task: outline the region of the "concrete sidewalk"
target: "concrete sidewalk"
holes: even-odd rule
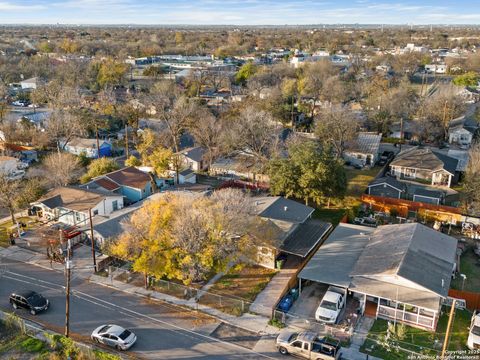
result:
[[[214,308],[197,303],[194,299],[185,300],[169,295],[155,291],[145,289],[145,288],[132,285],[110,278],[96,275],[92,275],[89,280],[94,283],[106,286],[129,293],[152,298],[203,312],[219,319],[224,322],[243,329],[263,335],[274,335],[278,334],[280,330],[278,328],[268,325],[269,318],[263,316],[246,313],[239,317],[224,313]]]

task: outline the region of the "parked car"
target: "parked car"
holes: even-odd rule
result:
[[[467,347],[472,350],[476,349],[480,349],[480,313],[478,313],[473,315],[469,332],[469,335],[467,341]]]
[[[290,293],[285,296],[282,299],[279,303],[278,305],[278,309],[284,312],[288,312],[292,306],[294,301],[294,297]]]
[[[337,360],[341,358],[341,348],[338,341],[331,340],[324,337],[320,338],[314,332],[304,332],[298,333],[287,330],[281,331],[276,340],[276,345],[279,351],[283,355],[292,354],[292,355],[307,359],[322,360]]]
[[[129,330],[117,325],[102,325],[97,328],[92,332],[91,337],[95,342],[101,343],[115,348],[119,350],[127,350],[136,342],[137,338],[135,334]]]
[[[391,151],[384,151],[381,155],[377,163],[377,164],[381,166],[386,165],[389,161],[393,159],[395,154]]]
[[[362,225],[372,227],[377,227],[377,220],[374,218],[367,217],[363,217],[361,218],[358,217],[354,218],[354,224],[358,225]]]
[[[336,323],[341,311],[345,304],[346,296],[345,292],[341,289],[330,286],[325,294],[322,299],[315,313],[315,319],[323,323],[332,324]]]
[[[48,309],[49,305],[49,300],[45,299],[42,295],[37,293],[33,291],[26,291],[22,292],[12,293],[9,298],[10,303],[15,310],[21,308],[29,310],[32,315],[36,315],[37,313]]]

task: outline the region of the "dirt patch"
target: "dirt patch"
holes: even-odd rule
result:
[[[231,342],[246,348],[252,350],[260,339],[261,337],[256,333],[230,325],[225,323],[221,323],[211,334],[211,336],[221,340]]]

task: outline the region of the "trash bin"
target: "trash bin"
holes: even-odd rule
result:
[[[298,299],[299,295],[299,292],[297,288],[292,288],[290,291],[290,295],[292,296],[294,301]]]

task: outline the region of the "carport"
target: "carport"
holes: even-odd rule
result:
[[[322,284],[331,285],[348,290],[352,280],[350,275],[357,261],[368,242],[370,234],[376,229],[357,225],[340,223],[334,230],[323,244],[317,251],[298,275],[299,281],[299,292],[301,293],[302,283],[309,281]],[[361,301],[362,313],[366,302]]]

